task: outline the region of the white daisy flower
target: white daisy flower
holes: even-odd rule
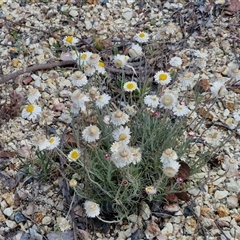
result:
[[[41,95],[38,89],[34,88],[30,88],[28,91],[28,98],[27,96],[28,101],[32,104],[34,104],[34,102],[38,100]]]
[[[122,125],[128,122],[129,120],[129,116],[125,113],[122,111],[118,109],[118,110],[112,113],[111,117],[111,121],[113,124],[117,126]]]
[[[130,133],[130,129],[127,125],[126,127],[120,126],[120,127],[114,130],[112,134],[113,137],[115,141],[122,141],[127,144],[130,142],[131,132]]]
[[[69,186],[73,188],[77,186],[77,182],[76,179],[71,179],[69,182]]]
[[[64,122],[69,124],[70,123],[72,122],[72,116],[71,118],[70,114],[66,113],[62,113],[59,118],[60,120]]]
[[[69,52],[69,57],[73,60],[75,61],[79,59],[80,53],[78,51],[72,50],[70,51]]]
[[[114,56],[113,62],[114,62],[115,67],[120,68],[124,68],[125,64],[126,65],[129,58],[128,56],[124,55],[116,54],[118,55]]]
[[[85,111],[86,109],[85,103],[91,100],[85,95],[85,94],[81,92],[82,91],[78,89],[74,91],[71,96],[71,99],[74,105],[73,107],[77,108],[81,108],[81,111]]]
[[[70,162],[74,162],[78,160],[80,158],[81,154],[79,150],[77,149],[73,149],[68,155],[68,159]]]
[[[176,56],[176,57],[171,58],[169,64],[174,67],[180,67],[182,64],[182,59],[181,58]]]
[[[31,120],[36,120],[38,116],[39,115],[40,115],[42,111],[41,109],[42,108],[35,104],[29,104],[31,105],[27,105],[23,110],[21,116],[26,119]]]
[[[124,107],[124,110],[128,115],[133,116],[137,113],[137,109],[136,105],[131,105],[133,106],[127,105]]]
[[[96,100],[96,99],[100,94],[101,93],[97,90],[99,89],[97,88],[93,86],[93,87],[90,88],[88,93],[87,96],[92,100]]]
[[[87,63],[89,59],[92,54],[91,52],[87,51],[86,52],[80,53],[77,60],[78,60],[77,63],[78,65],[83,66],[86,64],[87,64]]]
[[[212,146],[212,147],[216,147],[219,146],[220,142],[221,142],[222,134],[221,132],[215,129],[210,129],[212,130],[208,130],[206,133],[206,137],[205,138],[206,142]]]
[[[233,112],[233,116],[236,121],[240,121],[240,109],[237,109],[239,110],[236,110]]]
[[[99,61],[95,67],[95,68],[99,73],[104,74],[106,73],[105,66],[104,62],[100,61]]]
[[[175,151],[170,148],[166,149],[162,154],[162,155],[160,159],[163,164],[166,163],[171,162],[169,161],[177,160],[178,158],[177,153]]]
[[[84,204],[84,208],[86,212],[86,214],[87,216],[92,218],[97,217],[100,213],[100,209],[99,204],[96,203],[88,200],[86,200]]]
[[[157,190],[154,186],[147,186],[145,189],[145,190],[148,195],[152,195],[156,194]]]
[[[80,71],[75,71],[69,78],[71,81],[74,87],[75,86],[80,87],[86,85],[88,82],[88,80],[84,73]]]
[[[132,151],[133,158],[132,162],[134,165],[141,161],[142,157],[141,151],[140,148],[138,148],[130,147],[131,153]]]
[[[58,137],[52,137],[48,140],[49,144],[47,147],[48,150],[51,150],[57,147],[60,143],[60,138]]]
[[[49,139],[47,139],[44,137],[39,137],[36,143],[37,146],[40,151],[47,149],[50,144],[48,140]]]
[[[171,82],[171,75],[170,77],[169,73],[162,71],[158,71],[155,75],[154,77],[155,81],[156,82],[161,84],[162,85],[166,85]]]
[[[135,91],[138,87],[137,88],[137,83],[133,81],[129,81],[125,83],[123,87],[126,92],[131,92]]]
[[[143,43],[148,42],[149,38],[149,35],[148,34],[144,32],[141,32],[139,33],[134,36],[134,40],[140,43]]]
[[[99,129],[96,125],[91,125],[87,127],[82,131],[82,136],[85,141],[89,143],[94,142],[100,138],[101,131]]]
[[[173,34],[177,31],[177,27],[173,22],[169,22],[169,24],[168,22],[164,29],[166,34],[169,34],[167,35],[172,34]]]
[[[142,47],[138,44],[132,44],[131,48],[130,48],[128,53],[132,59],[133,58],[134,58],[142,56],[143,52],[142,51]]]
[[[202,50],[195,50],[194,52],[194,56],[198,57],[199,58],[207,59],[208,55],[208,54],[207,50],[200,49]]]
[[[200,68],[200,69],[205,68],[207,64],[206,60],[202,58],[199,58],[195,60],[195,62],[196,66]]]
[[[125,146],[127,144],[125,142],[121,141],[117,142],[115,142],[112,144],[110,149],[112,153],[113,153],[117,152],[120,148]]]
[[[84,67],[84,71],[85,75],[90,77],[91,76],[95,73],[96,70],[95,67],[92,66],[88,64],[85,64]]]
[[[98,108],[101,109],[103,108],[103,106],[107,105],[109,102],[111,98],[109,95],[104,93],[105,94],[99,95],[97,96],[96,99],[95,103]]]
[[[177,106],[173,108],[173,111],[174,115],[179,116],[183,116],[187,115],[190,111],[188,107],[184,105],[178,104]]]
[[[144,103],[149,107],[156,108],[159,104],[159,97],[156,96],[158,95],[148,95],[144,97]]]
[[[183,74],[179,76],[179,78],[180,82],[183,87],[193,87],[194,83],[194,73],[192,72],[184,72]]]
[[[170,92],[166,92],[160,99],[160,107],[163,108],[168,109],[172,109],[174,106],[175,108],[175,106],[177,102],[177,97],[175,96],[176,95]]]
[[[217,98],[225,96],[228,92],[224,84],[225,83],[219,82],[221,81],[218,81],[214,82],[210,88],[212,95],[215,98]]]
[[[62,232],[66,231],[71,229],[71,225],[67,219],[62,217],[57,217],[56,220],[58,226]]]
[[[110,160],[114,163],[117,168],[121,168],[129,164],[133,161],[133,155],[129,146],[125,145],[123,145],[117,150],[119,151],[114,152],[111,156]]]
[[[222,166],[223,164],[223,169],[227,171],[231,171],[238,170],[238,168],[239,162],[233,158],[228,157],[226,158],[225,158],[223,163]]]
[[[65,46],[74,46],[80,41],[78,39],[72,36],[66,36],[63,40]]]
[[[180,164],[176,161],[172,160],[168,162],[164,162],[163,165],[163,171],[164,175],[165,175],[170,178],[174,177],[177,174],[180,167]]]
[[[90,55],[90,58],[89,56],[87,63],[88,61],[88,64],[94,67],[98,64],[100,60],[100,56],[97,54],[94,53]]]

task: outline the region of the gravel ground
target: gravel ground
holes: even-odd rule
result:
[[[239,170],[240,156],[239,129],[235,129],[238,123],[234,120],[233,111],[240,108],[239,85],[240,76],[239,69],[240,39],[239,16],[240,5],[238,1],[217,0],[213,1],[160,1],[108,0],[98,1],[92,0],[84,1],[70,0],[66,1],[10,0],[0,0],[0,52],[1,56],[0,101],[0,112],[2,117],[0,123],[0,239],[69,239],[210,239],[240,239],[240,213],[239,209],[240,193],[240,181]],[[71,62],[58,71],[50,64],[64,58],[62,42],[65,36],[72,35],[80,39],[77,48],[83,51],[90,50],[94,47],[100,49],[102,58],[106,60],[106,69],[109,74],[117,74],[110,64],[109,52],[116,43],[123,46],[122,53],[139,31],[149,32],[151,41],[165,42],[164,48],[158,52],[163,55],[151,60],[161,62],[158,58],[169,59],[174,56],[180,56],[183,60],[183,69],[177,79],[178,82],[192,62],[195,69],[194,81],[201,87],[204,97],[208,99],[210,87],[216,80],[226,82],[228,94],[214,103],[204,126],[199,133],[210,145],[213,140],[205,133],[206,127],[220,130],[222,137],[232,133],[231,138],[221,151],[217,152],[207,165],[202,168],[200,172],[192,176],[189,182],[190,201],[174,203],[165,206],[164,213],[146,204],[141,207],[140,213],[129,216],[129,220],[111,224],[85,218],[82,208],[77,206],[74,213],[79,214],[77,233],[71,227],[67,229],[69,223],[62,220],[68,213],[69,206],[61,189],[58,177],[53,177],[46,181],[38,181],[33,172],[32,176],[24,176],[20,170],[22,162],[14,155],[13,150],[20,151],[26,157],[34,139],[45,132],[61,134],[67,126],[64,122],[57,121],[63,112],[61,104],[69,104],[69,91],[71,84],[69,77],[74,68]],[[44,115],[36,122],[31,122],[20,117],[20,111],[31,86],[41,89],[41,103],[45,108]],[[197,152],[207,146],[200,142],[192,148],[189,157],[194,159]],[[206,51],[208,55],[205,59],[196,57],[189,60],[196,50]],[[66,232],[57,232],[56,223],[66,225]],[[206,111],[202,108],[193,117],[204,116]],[[28,70],[14,75],[9,75],[21,69]],[[86,220],[93,227],[86,229]],[[238,67],[232,70],[232,63],[236,63]]]

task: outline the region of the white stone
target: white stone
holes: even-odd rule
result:
[[[221,177],[214,181],[213,182],[212,184],[216,186],[223,182],[225,182],[223,181],[227,178],[225,176],[223,177]]]
[[[9,208],[5,208],[3,211],[4,215],[8,216],[9,217],[12,215],[13,211],[13,207],[7,207]]]
[[[50,224],[52,220],[51,217],[47,216],[45,216],[42,220],[42,224],[46,225]]]
[[[5,221],[5,222],[8,228],[9,227],[11,229],[18,227],[17,226],[17,225],[14,221],[8,220]]]
[[[227,109],[226,108],[223,112],[223,116],[226,117],[230,114],[230,111]]]
[[[239,206],[238,202],[238,198],[235,196],[229,196],[227,199],[227,204],[229,208],[237,208]]]
[[[143,219],[146,220],[150,218],[151,212],[151,211],[147,203],[146,202],[142,202],[141,204],[140,213],[140,217],[141,215]]]
[[[77,17],[78,15],[78,11],[76,10],[71,10],[69,13],[69,15],[73,17]]]
[[[161,233],[164,235],[168,236],[172,234],[173,232],[173,227],[172,223],[166,223],[165,227],[161,230]]]
[[[129,20],[132,18],[133,14],[132,9],[128,8],[124,8],[123,10],[123,14],[122,15],[124,19],[128,21]]]
[[[87,30],[88,30],[92,29],[92,25],[91,21],[87,20],[85,22],[85,26]]]
[[[217,190],[214,195],[215,199],[218,200],[222,199],[228,196],[229,192],[225,190],[223,191],[221,191]]]
[[[127,0],[127,3],[130,4],[134,3],[136,0]]]

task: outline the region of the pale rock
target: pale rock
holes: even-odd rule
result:
[[[152,239],[157,236],[160,235],[161,231],[159,227],[154,221],[150,221],[147,226],[146,231],[145,229],[145,234],[147,238],[148,239]]]
[[[129,228],[124,232],[124,234],[126,238],[130,237],[132,233],[131,234],[131,230],[133,229]]]
[[[62,90],[59,92],[59,96],[63,98],[66,98],[71,96],[72,95],[71,91],[67,90]]]
[[[191,176],[191,179],[204,179],[206,177],[206,173],[204,172],[200,172],[202,173],[197,173]],[[198,150],[199,150],[199,149],[198,148]]]
[[[229,196],[227,199],[227,204],[229,208],[237,208],[239,206],[238,202],[238,198],[235,196]]]
[[[141,202],[140,207],[140,216],[145,220],[149,219],[151,215],[151,212],[150,208],[146,202]]]
[[[5,200],[1,201],[1,202],[0,206],[1,204],[1,209],[4,209],[8,207],[8,206]]]
[[[138,218],[138,215],[134,214],[131,214],[128,218],[128,220],[134,223],[136,223]]]
[[[161,231],[162,234],[167,236],[167,237],[173,233],[173,227],[172,223],[166,223],[165,226]]]
[[[3,211],[4,215],[8,216],[9,217],[12,215],[13,211],[13,207],[11,206],[12,207],[5,208]]]
[[[43,217],[43,218],[41,222],[42,224],[47,225],[51,223],[52,222],[52,218],[48,216],[47,216]]]
[[[132,4],[137,0],[126,0],[128,4]]]
[[[13,206],[14,204],[14,197],[13,193],[7,193],[9,192],[2,194],[2,198],[5,200],[8,205],[9,206]]]
[[[5,223],[7,226],[8,227],[11,229],[13,229],[17,227],[17,225],[15,221],[7,220],[6,219]]]
[[[221,191],[217,190],[214,195],[214,197],[217,201],[218,200],[222,199],[228,196],[229,192],[225,190],[223,191]]]
[[[195,219],[192,217],[187,217],[185,223],[184,227],[185,227],[186,232],[191,235],[193,235],[196,231],[197,227],[197,223]]]
[[[223,116],[226,117],[230,114],[230,111],[227,109],[226,108],[223,112]]]
[[[240,239],[240,227],[239,226],[235,226],[231,228],[230,231],[231,235],[236,237],[234,238],[236,239]]]
[[[90,30],[92,28],[92,24],[91,21],[87,20],[85,20],[85,26],[87,30]]]
[[[132,18],[133,14],[133,13],[132,9],[128,8],[125,8],[121,11],[123,11],[123,14],[122,15],[124,19],[128,21]]]
[[[34,239],[35,240],[42,240],[43,238],[44,237],[40,234],[33,228],[34,226],[33,227],[29,229],[30,236],[31,235]]]
[[[198,204],[198,206],[196,206],[194,211],[197,217],[200,217],[201,213],[201,208]]]
[[[212,182],[212,184],[216,186],[225,181],[226,177],[224,176],[225,177],[221,177]]]
[[[155,239],[160,240],[167,240],[168,238],[164,235],[161,234],[155,237],[157,238]]]
[[[205,227],[207,229],[213,226],[214,224],[215,226],[214,221],[214,220],[208,217],[204,217],[200,218],[203,220],[201,222],[204,228]]]
[[[77,17],[78,15],[78,11],[73,9],[74,10],[70,10],[69,15],[73,17]]]
[[[126,239],[125,235],[123,231],[119,231],[118,234],[118,238],[117,236],[116,240],[125,240]]]
[[[222,234],[220,236],[222,240],[228,240],[226,239],[233,240],[232,236],[230,232],[231,231],[224,230],[226,231],[221,231],[220,233]]]
[[[201,191],[197,188],[192,188],[194,189],[189,189],[188,192],[190,195],[195,196],[201,195]]]
[[[226,0],[215,0],[215,4],[225,4]]]
[[[179,211],[180,208],[178,204],[168,204],[170,205],[165,205],[163,208],[164,210],[172,213]]]
[[[231,177],[230,182],[226,183],[226,189],[231,192],[238,193],[240,188],[240,180],[235,180],[232,178]]]
[[[24,189],[19,189],[21,190],[17,190],[19,191],[17,192],[20,199],[27,199],[30,195],[28,191]]]

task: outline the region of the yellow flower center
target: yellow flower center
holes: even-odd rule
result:
[[[157,101],[157,99],[158,98],[154,97],[149,98],[153,101]]]
[[[122,67],[123,65],[122,61],[118,59],[115,61],[115,66],[118,67]]]
[[[230,160],[229,158],[229,163],[232,164],[236,164],[236,160],[231,158]]]
[[[140,38],[144,38],[145,37],[145,33],[141,32],[139,35]]]
[[[76,160],[77,159],[79,158],[79,153],[77,151],[73,151],[71,154],[71,158]]]
[[[29,113],[32,113],[34,110],[34,106],[33,105],[29,105],[26,107],[26,111]]]
[[[213,136],[211,137],[216,139],[218,137],[218,133],[216,132],[215,132],[211,135]]]
[[[50,138],[49,141],[51,144],[55,142],[55,139],[54,138]]]
[[[88,55],[84,53],[80,55],[82,56],[80,57],[82,60],[86,60],[87,56]]]
[[[166,149],[165,152],[166,155],[171,155],[173,152],[173,150],[171,149]]]
[[[117,118],[121,118],[123,116],[123,112],[119,110],[115,113],[115,117]]]
[[[125,150],[121,152],[120,155],[121,157],[125,158],[129,155],[127,151],[126,152]]]
[[[95,126],[91,126],[90,129],[90,133],[94,135],[95,134],[98,132],[98,128]]]
[[[126,86],[127,89],[131,90],[135,89],[135,84],[131,83],[127,83]]]
[[[104,68],[105,65],[104,62],[100,61],[99,60],[98,66]]]
[[[179,106],[178,105],[178,110],[182,111],[183,109],[183,107]]]
[[[125,140],[127,138],[127,134],[125,133],[121,134],[120,133],[119,140],[121,141]]]
[[[168,77],[167,74],[163,73],[162,73],[160,74],[159,75],[159,80],[161,81],[165,81],[167,78]]]
[[[163,99],[163,104],[167,106],[170,106],[172,104],[173,100],[171,96],[165,96]]]
[[[73,42],[73,36],[69,36],[66,38],[66,42],[71,43]]]

